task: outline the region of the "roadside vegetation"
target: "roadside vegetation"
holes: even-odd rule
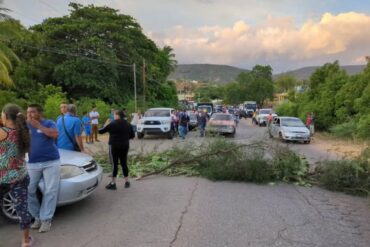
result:
[[[111,108],[126,107],[129,112],[134,111],[134,71],[133,64],[136,64],[136,71],[138,102],[138,107],[142,109],[154,106],[177,106],[176,86],[173,82],[167,81],[167,77],[176,65],[172,48],[167,46],[159,47],[145,35],[139,23],[132,16],[121,14],[116,10],[106,7],[97,7],[93,5],[84,6],[76,3],[69,3],[70,14],[62,17],[47,18],[42,23],[26,28],[17,21],[10,18],[0,18],[0,109],[7,103],[11,102],[16,103],[23,107],[30,103],[39,103],[45,107],[46,117],[54,119],[59,114],[58,107],[61,102],[66,101],[77,104],[80,114],[84,111],[91,110],[92,105],[96,105],[103,118],[107,117]],[[3,12],[0,3],[0,14]]]
[[[304,120],[309,112],[315,112],[315,126],[318,130],[330,132],[334,136],[342,138],[370,140],[370,62],[363,72],[359,74],[350,76],[340,67],[338,62],[326,64],[318,69],[312,74],[305,90],[303,93],[296,93],[292,87],[289,91],[289,101],[279,106],[276,110],[279,115],[297,116]]]
[[[314,171],[309,171],[309,165],[305,158],[290,150],[287,145],[283,146],[279,145],[272,146],[262,142],[256,142],[249,144],[241,144],[222,138],[216,138],[199,145],[191,143],[162,152],[157,152],[134,154],[129,155],[129,167],[131,176],[139,180],[149,176],[161,174],[167,176],[199,176],[215,181],[231,181],[248,182],[262,184],[281,182],[291,183],[296,185],[305,186],[317,185],[326,189],[358,195],[368,196],[370,191],[370,149],[367,149],[357,158],[334,161],[322,161]],[[108,159],[108,155],[102,151],[94,155],[97,162],[103,166],[105,172],[111,172],[112,167]]]

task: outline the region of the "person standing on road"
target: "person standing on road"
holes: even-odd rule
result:
[[[56,124],[59,134],[57,141],[58,148],[63,149],[82,152],[84,151],[83,141],[81,136],[82,132],[81,128],[82,124],[80,120],[76,115],[76,106],[73,104],[69,104],[67,107],[67,112],[63,117],[59,118]]]
[[[271,124],[273,120],[273,117],[271,112],[270,112],[267,118],[267,126],[268,128]]]
[[[15,208],[20,220],[20,227],[23,232],[22,237],[22,247],[28,247],[32,246],[32,238],[29,234],[29,230],[32,218],[28,211],[28,192],[29,178],[26,167],[25,155],[29,148],[30,140],[29,132],[26,121],[19,106],[12,104],[6,104],[1,113],[1,117],[3,126],[0,129],[0,200],[2,200],[4,194],[8,192],[12,195],[16,202],[15,204]]]
[[[86,112],[83,113],[82,123],[84,128],[85,134],[85,140],[87,144],[89,144],[93,142],[92,136],[91,133],[91,120],[89,114]]]
[[[98,112],[97,111],[96,107],[93,107],[92,112],[91,110],[90,115],[92,126],[92,135],[96,142],[99,142],[98,137],[98,130],[99,118],[100,116]]]
[[[134,132],[136,133],[137,128],[137,124],[138,124],[140,119],[142,118],[141,113],[140,111],[133,113],[132,116],[131,124]]]
[[[184,110],[180,113],[179,120],[179,134],[180,138],[185,139],[186,136],[188,131],[188,124],[190,120],[190,118],[186,111],[186,109],[182,109]]]
[[[37,104],[31,104],[27,110],[27,120],[31,135],[31,143],[29,153],[29,160],[27,167],[30,178],[30,183],[28,189],[28,199],[29,211],[35,219],[34,223],[31,226],[32,229],[39,229],[40,233],[49,231],[51,227],[51,222],[56,208],[60,179],[60,165],[61,165],[59,153],[55,141],[58,136],[58,131],[55,124],[52,120],[47,120],[42,117],[43,110],[41,106]],[[43,179],[45,188],[44,188],[42,201],[40,207],[39,199],[37,196],[37,190],[41,179]]]
[[[125,188],[129,188],[130,184],[128,176],[129,176],[129,170],[127,164],[127,159],[129,148],[129,140],[134,138],[135,134],[132,127],[125,118],[126,118],[125,114],[121,111],[116,111],[114,117],[115,121],[111,122],[108,120],[103,128],[99,130],[100,135],[109,132],[109,142],[113,164],[113,170],[112,179],[110,183],[106,187],[106,189],[111,190],[117,190],[116,179],[118,172],[118,163],[120,162],[125,180]]]
[[[200,114],[200,116],[198,115],[197,114],[198,118],[198,123],[200,131],[200,137],[204,137],[205,135],[205,131],[206,125],[208,121],[208,115],[206,111],[202,111]]]
[[[307,127],[310,131],[310,135],[313,136],[314,134],[314,113],[312,112],[308,114],[306,120],[306,125]]]

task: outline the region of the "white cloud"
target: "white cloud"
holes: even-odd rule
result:
[[[355,61],[360,61],[359,57],[370,54],[370,15],[353,12],[348,12],[335,15],[326,12],[318,21],[309,20],[297,27],[292,17],[276,18],[270,16],[264,21],[253,26],[243,21],[239,21],[228,27],[222,26],[205,26],[197,28],[189,28],[178,26],[161,34],[150,33],[151,37],[161,45],[169,45],[174,48],[180,63],[202,62],[207,63],[225,63],[237,65],[251,65],[257,63],[265,63],[277,65],[281,62],[296,63],[325,62],[339,59],[342,64],[351,63]]]

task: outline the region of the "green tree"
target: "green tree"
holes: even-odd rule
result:
[[[294,87],[298,84],[296,79],[291,75],[287,74],[289,75],[282,75],[277,78],[275,82],[277,89],[278,92],[287,92],[291,90],[294,90]]]
[[[258,104],[262,106],[265,100],[273,98],[274,87],[272,77],[272,70],[271,66],[267,65],[267,66],[256,65],[250,72],[243,72],[237,77],[237,81],[240,85],[240,94],[241,94],[240,98],[246,100],[255,100]]]

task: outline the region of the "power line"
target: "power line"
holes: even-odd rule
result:
[[[61,16],[65,15],[58,11],[55,7],[54,7],[48,3],[43,1],[44,0],[39,0],[37,1],[44,5],[48,7],[54,11],[54,12],[63,15]]]
[[[101,63],[119,66],[126,67],[133,67],[133,65],[131,64],[118,63],[112,62],[105,60],[92,58],[76,53],[70,53],[63,51],[58,50],[53,48],[43,47],[38,47],[21,42],[13,42],[12,44],[16,46],[18,45],[24,47],[40,51],[47,52],[55,54],[63,55],[73,57],[79,58],[87,60],[96,62]],[[3,41],[9,41],[11,40],[0,39]]]

